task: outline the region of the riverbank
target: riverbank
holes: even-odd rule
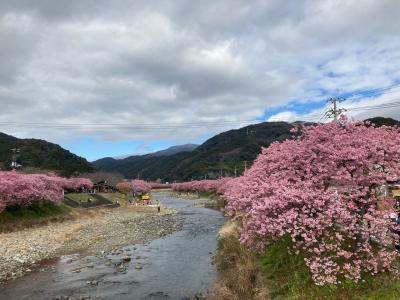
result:
[[[213,259],[215,265],[218,273],[217,280],[212,290],[206,294],[205,299],[210,300],[240,300],[244,299],[261,300],[270,299],[268,287],[266,283],[266,279],[258,262],[255,254],[239,243],[239,236],[237,226],[233,221],[227,221],[219,232],[218,248]]]
[[[155,192],[152,196],[166,206],[173,209],[178,213],[164,216],[183,226],[173,233],[146,243],[135,243],[113,249],[109,252],[93,255],[87,254],[63,256],[59,259],[51,260],[47,266],[42,264],[36,266],[41,272],[34,272],[16,280],[11,281],[1,286],[0,300],[15,299],[37,300],[48,299],[144,299],[197,299],[213,287],[216,277],[216,271],[212,263],[212,256],[217,248],[217,235],[225,220],[222,214],[215,210],[196,207],[196,201],[174,197],[168,192]],[[147,226],[160,227],[153,223]]]
[[[207,300],[275,299],[280,300],[293,299],[328,299],[333,300],[372,299],[395,300],[400,294],[400,280],[389,274],[381,274],[374,276],[364,276],[361,281],[357,283],[349,281],[341,285],[316,286],[312,280],[308,270],[301,255],[290,254],[287,250],[290,246],[290,240],[283,238],[269,246],[264,252],[257,253],[240,244],[237,226],[229,220],[220,231],[220,236],[218,249],[214,258],[214,262],[218,271],[218,277],[215,287],[207,296]]]
[[[58,204],[50,202],[44,202],[42,203],[34,203],[29,206],[25,206],[17,205],[8,207],[0,213],[0,233],[11,232],[42,225],[55,222],[62,222],[74,219],[81,213],[62,203]]]
[[[163,208],[159,215],[155,208],[135,207],[123,207],[115,209],[95,209],[86,211],[85,214],[74,220],[68,220],[61,223],[52,223],[42,226],[24,229],[19,231],[0,234],[0,283],[20,277],[36,268],[41,261],[66,254],[77,253],[96,255],[102,255],[124,245],[148,242],[178,230],[182,225],[175,215],[175,211]]]
[[[217,194],[213,192],[194,193],[186,192],[180,192],[172,191],[171,189],[171,194],[181,198],[184,199],[188,199],[195,200],[196,202],[196,206],[198,207],[202,207],[206,208],[215,209],[223,212],[226,204],[226,200],[222,198]]]

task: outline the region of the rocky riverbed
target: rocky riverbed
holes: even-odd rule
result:
[[[112,252],[122,246],[130,244],[142,244],[174,232],[180,228],[182,223],[173,210],[163,209],[161,214],[157,214],[154,210],[150,209],[125,208],[103,211],[98,214],[90,215],[86,218],[82,217],[76,220],[52,224],[35,228],[30,228],[15,232],[0,234],[0,284],[8,280],[17,278],[36,269],[43,267],[41,261],[66,254],[79,253],[90,255],[104,255]]]

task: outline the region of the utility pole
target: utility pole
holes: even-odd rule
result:
[[[343,108],[338,108],[337,105],[338,102],[342,102],[345,100],[342,98],[338,98],[334,97],[327,100],[333,104],[333,108],[329,109],[326,113],[326,114],[328,117],[332,117],[335,119],[333,120],[338,120],[339,115],[343,112],[347,110]]]
[[[244,161],[245,172],[246,170],[247,172],[247,161]]]
[[[234,177],[237,177],[237,168],[235,164],[234,171]]]

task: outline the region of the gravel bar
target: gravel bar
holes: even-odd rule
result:
[[[139,212],[132,208],[118,208],[96,216],[82,217],[77,220],[55,223],[41,227],[29,228],[20,231],[0,234],[0,283],[20,277],[38,267],[41,261],[62,255],[76,253],[87,255],[101,255],[122,246],[134,244],[142,244],[169,234],[181,228],[182,220],[172,210],[164,209],[162,214],[150,212]]]

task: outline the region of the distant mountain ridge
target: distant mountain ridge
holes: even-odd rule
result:
[[[251,125],[238,129],[226,131],[211,138],[200,145],[189,144],[171,147],[167,149],[144,155],[136,155],[121,159],[108,157],[97,160],[91,164],[87,160],[72,153],[56,144],[38,139],[21,139],[0,132],[0,169],[10,169],[12,154],[11,149],[16,148],[20,149],[17,162],[21,164],[26,171],[55,171],[64,176],[76,175],[95,171],[97,169],[105,171],[118,172],[128,178],[140,178],[150,180],[177,181],[206,178],[217,178],[222,175],[229,176],[240,175],[246,167],[249,167],[260,152],[261,147],[266,147],[275,141],[282,141],[291,137],[290,131],[294,126],[314,124],[299,121],[294,123],[278,122],[267,122]],[[380,126],[400,126],[400,121],[390,118],[376,117],[365,120]]]
[[[56,144],[51,143],[44,140],[36,139],[20,139],[0,132],[0,169],[9,169],[11,164],[12,156],[11,149],[18,148],[20,151],[17,159],[18,163],[22,165],[23,169],[27,170],[28,169],[41,171],[43,170],[54,171],[64,176],[68,176],[87,172],[91,172],[95,170],[94,166],[85,159],[74,154]]]
[[[143,156],[152,156],[156,157],[163,156],[167,156],[175,154],[182,152],[188,152],[192,151],[199,146],[196,144],[186,144],[182,145],[172,146],[166,149],[150,153],[138,155],[126,155],[115,157],[112,158],[117,160],[121,159],[125,159],[130,157]]]
[[[176,152],[174,147],[167,149],[167,152],[138,156],[133,156],[117,160],[109,157],[92,162],[98,169],[106,171],[118,172],[129,178],[136,178],[138,177],[149,180],[153,180],[160,179],[164,181],[185,180],[205,178],[217,178],[220,174],[234,176],[236,170],[237,175],[241,174],[245,168],[249,166],[259,153],[262,147],[268,146],[271,142],[283,140],[291,136],[290,131],[293,125],[283,122],[264,122],[225,132],[215,136],[201,145],[194,148],[189,147],[189,151]]]
[[[183,152],[190,152],[196,149],[199,145],[195,144],[183,144],[185,145],[172,146],[164,150],[162,150],[152,153],[149,154],[149,156],[157,157],[164,156],[168,156]]]

